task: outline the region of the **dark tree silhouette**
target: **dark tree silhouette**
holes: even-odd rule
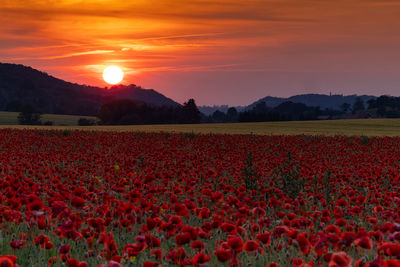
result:
[[[231,122],[236,122],[238,118],[238,113],[236,109],[237,108],[231,107],[227,110],[227,112],[226,116],[228,121]]]
[[[269,108],[267,106],[265,101],[263,101],[261,102],[256,104],[256,105],[253,109],[253,111],[257,113],[264,114],[268,112],[269,110]]]
[[[152,106],[142,102],[137,102],[126,99],[116,100],[108,103],[102,106],[98,115],[101,124],[110,125],[148,124],[184,123],[199,123],[202,115],[199,111],[193,99],[190,100],[182,106],[175,107],[165,106],[158,107],[156,106]]]
[[[283,103],[272,109],[271,109],[266,106],[265,102],[261,102],[256,105],[253,109],[245,111],[240,113],[238,117],[238,121],[243,122],[250,122],[273,121],[298,120],[310,120],[317,119],[320,114],[322,113],[319,107],[310,107],[302,103],[295,103],[288,101]]]
[[[180,122],[183,123],[191,124],[194,123],[199,123],[201,119],[201,114],[197,107],[194,99],[189,99],[188,102],[185,102],[182,107],[181,110],[182,110],[181,114],[181,118]]]
[[[400,116],[400,97],[395,97],[384,95],[383,95],[379,97],[368,101],[368,109],[371,109],[376,110],[376,113],[378,117],[399,118]]]
[[[225,113],[220,111],[221,110],[217,110],[212,114],[212,118],[213,122],[220,122],[218,123],[225,122],[226,120],[226,115]]]
[[[343,113],[347,113],[349,110],[351,106],[349,103],[344,103],[341,105],[341,109]]]
[[[80,118],[78,121],[78,125],[81,126],[91,126],[96,124],[96,122],[94,120],[85,118]]]
[[[365,108],[363,100],[361,98],[357,97],[353,105],[352,111],[354,112],[352,113],[356,113],[356,112],[365,110]]]
[[[24,104],[22,107],[21,111],[18,116],[18,118],[19,124],[24,125],[40,125],[41,123],[41,112],[34,107],[30,104]]]

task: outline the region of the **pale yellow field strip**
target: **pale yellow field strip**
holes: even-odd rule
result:
[[[161,132],[172,132],[199,133],[206,134],[210,133],[225,134],[250,134],[273,135],[331,135],[386,136],[400,136],[400,119],[361,119],[357,120],[336,120],[314,121],[278,122],[242,123],[211,124],[175,125],[142,125],[120,126],[30,126],[8,125],[1,125],[0,128],[35,129],[82,130],[119,131]]]

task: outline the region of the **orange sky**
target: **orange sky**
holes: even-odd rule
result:
[[[199,104],[227,104],[236,105],[247,104],[265,95],[282,96],[305,93],[380,94],[399,95],[400,83],[399,73],[400,67],[400,1],[390,0],[236,0],[96,0],[0,0],[0,61],[29,65],[68,81],[93,85],[106,86],[101,74],[106,65],[118,65],[125,70],[125,84],[134,83],[145,88],[153,88],[180,102],[194,97]]]

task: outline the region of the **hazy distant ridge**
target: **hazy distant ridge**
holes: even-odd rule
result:
[[[360,97],[366,105],[368,100],[377,98],[376,96],[364,95],[350,95],[346,96],[340,95],[309,94],[303,94],[301,95],[297,95],[286,98],[280,97],[276,97],[268,96],[260,99],[245,107],[241,106],[235,107],[238,111],[249,110],[256,106],[259,103],[264,101],[268,107],[273,108],[285,102],[290,101],[294,103],[302,103],[308,106],[312,106],[316,107],[318,106],[322,109],[335,109],[340,110],[343,103],[347,103],[353,105],[357,97]],[[221,111],[226,113],[226,112],[229,107],[226,105],[216,105],[212,106],[200,106],[198,109],[206,115],[210,115],[217,110]]]
[[[246,107],[246,109],[250,109],[254,107],[258,103],[264,101],[268,107],[275,107],[282,103],[289,101],[296,103],[302,103],[308,106],[312,106],[316,107],[318,106],[322,109],[327,109],[325,108],[334,109],[340,109],[340,107],[343,103],[347,103],[351,105],[355,102],[356,98],[359,97],[363,100],[365,104],[368,100],[377,98],[376,96],[362,95],[350,95],[346,96],[340,95],[335,95],[313,94],[304,94],[300,95],[297,95],[286,98],[274,97],[268,96],[264,98],[260,99]]]

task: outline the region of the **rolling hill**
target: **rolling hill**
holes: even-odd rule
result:
[[[123,85],[114,86],[109,89],[72,83],[53,77],[45,73],[26,66],[6,63],[0,63],[0,111],[18,111],[22,104],[29,103],[45,113],[58,114],[83,115],[96,115],[102,105],[116,99],[128,99],[145,103],[156,106],[179,106],[180,104],[152,89],[144,89],[133,84],[127,86]]]
[[[274,108],[285,102],[301,103],[306,105],[310,107],[319,107],[323,110],[327,108],[330,109],[340,110],[343,103],[347,103],[353,105],[357,97],[360,97],[366,105],[368,100],[377,98],[376,96],[362,95],[350,95],[346,96],[340,95],[309,94],[303,94],[301,95],[297,95],[285,98],[281,97],[276,97],[268,96],[260,99],[247,106],[236,106],[237,111],[243,111],[250,110],[258,104],[264,101],[269,108]],[[206,115],[210,115],[217,110],[221,111],[225,113],[228,110],[229,106],[223,105],[218,106],[214,105],[215,106],[199,106],[199,110]]]
[[[294,103],[302,103],[308,106],[315,107],[319,106],[323,110],[327,108],[341,110],[340,106],[345,103],[352,105],[359,96],[364,102],[366,104],[368,100],[377,98],[375,96],[363,95],[350,95],[346,96],[340,95],[334,95],[312,94],[304,94],[302,95],[297,95],[286,98],[274,97],[269,96],[260,99],[251,104],[244,109],[248,110],[251,109],[259,103],[264,101],[268,107],[274,108],[283,103],[290,101]]]

